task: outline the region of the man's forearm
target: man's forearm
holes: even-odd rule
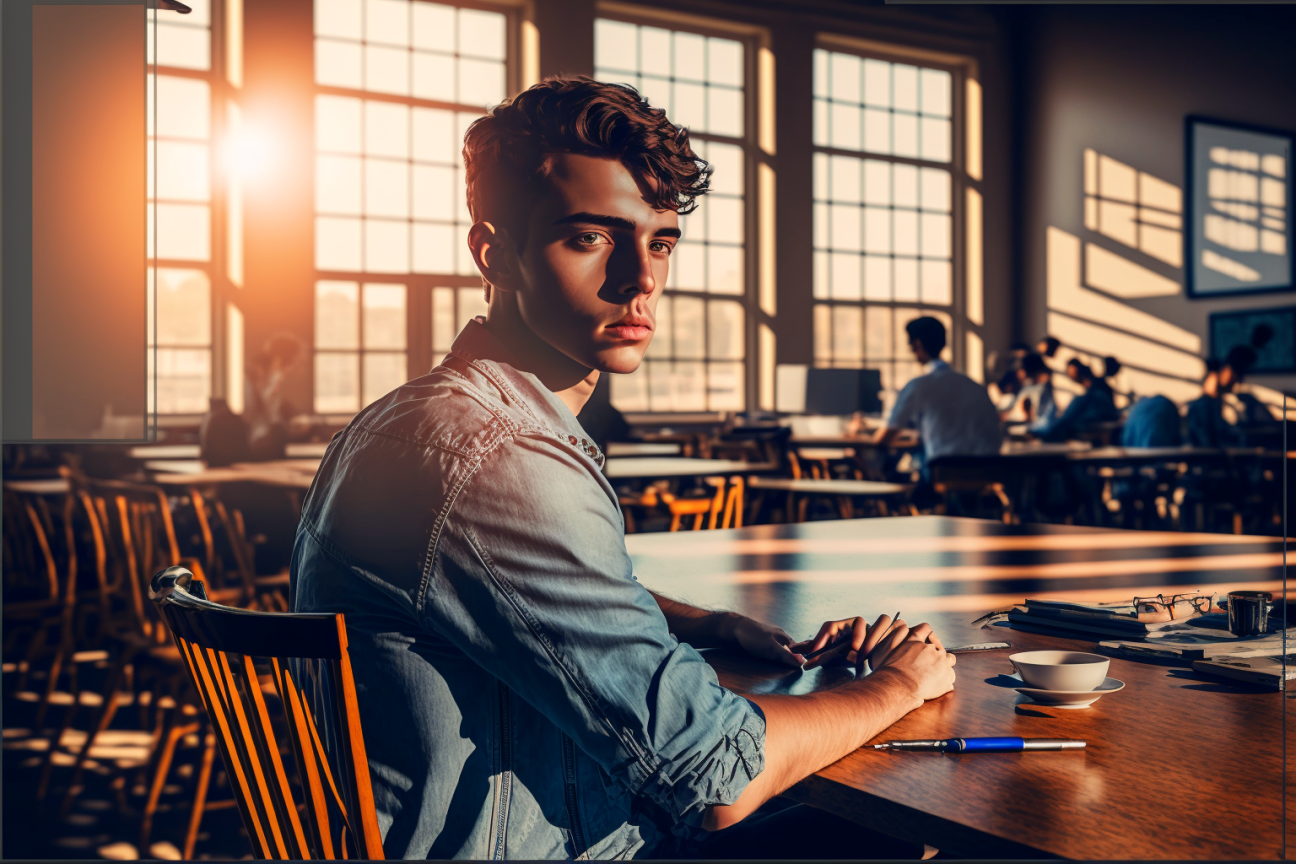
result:
[[[732,805],[712,805],[703,824],[709,830],[719,830],[739,822],[767,801],[809,775],[854,751],[922,703],[911,680],[904,675],[884,668],[857,682],[826,691],[799,696],[773,695],[746,696],[761,708],[766,720],[765,766]]]
[[[718,647],[732,642],[731,624],[734,617],[733,613],[706,610],[650,592],[665,617],[670,631],[677,639],[698,648]]]

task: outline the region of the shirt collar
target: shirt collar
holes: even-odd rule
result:
[[[950,369],[948,363],[942,359],[936,358],[924,365],[924,373],[930,373],[941,370]]]
[[[588,435],[568,406],[534,374],[522,370],[516,356],[485,324],[485,318],[478,316],[470,320],[453,342],[450,353],[472,364],[518,400],[520,407],[562,440],[586,453],[601,469],[605,459],[604,454]]]

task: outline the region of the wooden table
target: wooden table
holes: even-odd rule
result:
[[[208,487],[231,483],[256,483],[278,487],[303,490],[308,489],[319,467],[321,459],[287,459],[255,463],[236,463],[227,467],[208,468],[201,460],[152,460],[145,463],[145,467],[153,472],[152,481],[162,485],[193,487]]]
[[[128,453],[131,457],[142,461],[167,460],[196,460],[201,458],[200,444],[185,444],[159,445],[155,444],[130,447]],[[290,458],[322,458],[328,446],[328,442],[300,442],[296,443],[288,443],[285,448],[285,457]]]
[[[608,442],[605,454],[610,458],[617,457],[680,456],[682,452],[682,444],[673,442]]]
[[[774,470],[775,466],[762,463],[751,463],[737,460],[662,457],[611,457],[606,460],[604,471],[607,477],[614,480],[672,478],[739,474]]]
[[[883,733],[878,740],[994,735],[1085,738],[1086,751],[963,756],[858,750],[793,787],[787,795],[886,833],[966,857],[1252,859],[1278,857],[1281,841],[1282,695],[1211,681],[1185,669],[1112,657],[1110,674],[1127,685],[1083,711],[1036,706],[1007,687],[1001,675],[1012,671],[1005,650],[959,656],[955,691],[920,708]],[[1274,538],[1127,531],[1061,526],[1015,526],[942,516],[809,523],[626,538],[640,580],[647,587],[698,605],[735,610],[780,625],[796,638],[811,636],[824,620],[858,614],[871,618],[900,609],[908,622],[930,621],[948,645],[1007,640],[1014,651],[1047,648],[1093,650],[1095,642],[969,626],[974,618],[1031,596],[1118,600],[1171,588],[1225,591],[1248,585],[1281,592],[1281,546]],[[724,685],[745,693],[800,693],[841,683],[853,673],[835,668],[792,674],[731,653],[708,652]]]

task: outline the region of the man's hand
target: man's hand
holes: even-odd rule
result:
[[[937,698],[952,690],[955,682],[954,666],[957,656],[946,652],[928,625],[923,624],[909,632],[901,621],[882,641],[868,658],[874,675],[882,674],[902,677],[909,683],[915,696],[924,701]]]
[[[759,622],[747,617],[733,613],[726,620],[723,626],[728,641],[739,646],[752,656],[792,667],[800,668],[804,662],[804,657],[791,649],[795,641],[781,628]]]

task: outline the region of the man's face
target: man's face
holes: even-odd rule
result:
[[[518,306],[524,322],[545,342],[587,368],[626,374],[638,368],[656,327],[655,310],[667,278],[669,256],[680,236],[678,213],[672,210],[654,210],[649,187],[639,180],[618,160],[560,153],[555,159],[548,193],[531,212],[527,245],[519,260]]]

